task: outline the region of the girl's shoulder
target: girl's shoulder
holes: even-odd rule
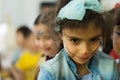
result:
[[[111,80],[111,79],[116,80],[117,77],[117,68],[116,67],[115,61],[109,55],[105,54],[104,52],[98,51],[97,54],[95,56],[97,60],[98,63],[97,64],[98,64],[98,69],[101,76],[103,76],[104,79],[106,80]],[[116,77],[116,78],[115,77]],[[115,79],[114,79],[115,78]]]
[[[108,54],[101,51],[97,51],[97,52],[95,56],[98,60],[110,61],[114,61],[113,58],[108,55]]]
[[[96,56],[95,54],[96,61],[97,59],[98,66],[104,69],[110,69],[111,67],[111,70],[114,69],[115,65],[115,63],[114,59],[105,53],[100,51],[97,51]],[[108,68],[108,66],[109,66],[109,67]]]

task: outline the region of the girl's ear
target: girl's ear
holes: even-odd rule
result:
[[[59,33],[59,37],[61,38],[62,41],[62,33]]]
[[[110,39],[114,40],[113,39],[113,33],[110,35]]]
[[[63,36],[61,32],[60,35],[61,40],[63,40]]]

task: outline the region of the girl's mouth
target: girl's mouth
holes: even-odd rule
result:
[[[41,50],[46,51],[50,51],[52,49],[50,48],[44,48]]]
[[[83,58],[79,58],[82,60],[86,60],[90,57],[81,57]]]
[[[91,57],[78,57],[80,60],[84,61],[89,59]]]

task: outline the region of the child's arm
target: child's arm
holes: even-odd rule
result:
[[[10,70],[11,70],[11,73],[14,79],[15,80],[24,80],[23,73],[17,69],[16,68],[15,66],[12,66]]]
[[[21,56],[20,57],[16,62],[14,65],[15,77],[16,79],[14,80],[24,80],[24,72],[23,72],[25,69],[24,60],[23,56],[24,57],[23,55]],[[23,54],[24,54],[24,53],[23,52]]]

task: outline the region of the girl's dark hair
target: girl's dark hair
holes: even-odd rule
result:
[[[34,23],[34,25],[37,25],[42,24],[46,25],[48,33],[49,33],[54,40],[61,40],[58,32],[56,29],[57,28],[57,24],[55,20],[56,16],[56,14],[55,9],[51,9],[53,10],[50,10],[47,12],[40,14],[36,19]],[[62,43],[61,42],[61,44],[62,44]],[[61,47],[61,46],[60,45],[60,47]]]
[[[60,9],[71,1],[72,0],[58,0],[56,6],[57,10],[57,14],[58,13]],[[101,2],[101,0],[99,0],[97,1]]]
[[[107,53],[111,53],[109,52],[111,51],[113,47],[113,43],[111,37],[111,36],[113,32],[113,27],[114,29],[115,25],[119,25],[120,23],[120,14],[119,16],[120,12],[120,7],[116,7],[118,8],[115,8],[109,11],[105,12],[104,11],[104,16],[106,24],[107,30],[105,34],[106,38],[105,36],[104,41],[103,51]]]
[[[112,18],[113,24],[114,25],[120,25],[120,6],[118,7],[114,10],[114,11],[113,20]]]
[[[34,23],[34,25],[38,25],[39,23],[39,19],[41,18],[41,14],[39,14],[35,20]]]
[[[104,40],[103,44],[104,42],[103,48],[103,52],[107,53],[108,55],[113,47],[112,45],[112,41],[110,37],[111,35],[112,21],[112,16],[114,11],[112,10],[105,12],[103,14],[105,20],[107,31],[106,30]]]
[[[55,11],[53,8],[52,10],[50,10],[41,14],[39,14],[35,20],[34,25],[37,25],[41,23],[46,25],[49,26],[56,26],[55,17],[56,17],[55,14],[56,16]]]
[[[86,13],[83,20],[81,21],[75,20],[65,19],[57,21],[57,24],[61,26],[60,27],[61,29],[68,28],[68,27],[72,29],[77,29],[81,27],[81,28],[85,28],[90,22],[96,23],[94,24],[102,28],[103,31],[106,30],[104,18],[103,18],[102,14],[100,14],[91,10],[86,10]]]
[[[27,27],[29,26],[23,25],[19,27],[16,32],[19,33],[19,32],[24,36],[22,37],[27,38],[31,35],[32,31]]]
[[[57,4],[56,5],[56,12],[58,13],[61,8],[67,4],[67,3],[71,1],[72,0],[58,0]]]
[[[83,27],[83,28],[89,24],[90,22],[94,22],[95,24],[96,25],[102,28],[103,31],[103,33],[105,29],[106,31],[105,26],[105,22],[103,17],[102,14],[100,14],[94,11],[88,9],[87,11],[86,9],[86,13],[83,20],[81,21],[75,20],[65,19],[57,21],[57,24],[60,25],[61,30],[60,28],[61,31],[63,28],[67,28],[68,27],[72,29],[77,29],[81,27]],[[62,7],[63,7],[70,1],[72,0],[60,0],[58,3],[57,8],[56,12],[57,10],[57,15],[59,11]]]
[[[59,20],[58,19],[57,23],[60,27],[60,31],[62,34],[62,29],[67,28],[74,30],[77,30],[79,28],[84,28],[88,26],[86,25],[90,25],[88,24],[92,22],[93,23],[98,27],[102,29],[103,39],[102,43],[103,42],[104,42],[105,33],[107,28],[106,29],[105,22],[103,15],[99,13],[92,10],[87,9],[86,12],[86,13],[82,21],[74,20],[67,19]],[[57,5],[57,6],[56,10],[57,8],[56,13],[58,14],[60,9],[70,2],[72,0],[60,0]],[[103,46],[103,43],[102,44]]]

